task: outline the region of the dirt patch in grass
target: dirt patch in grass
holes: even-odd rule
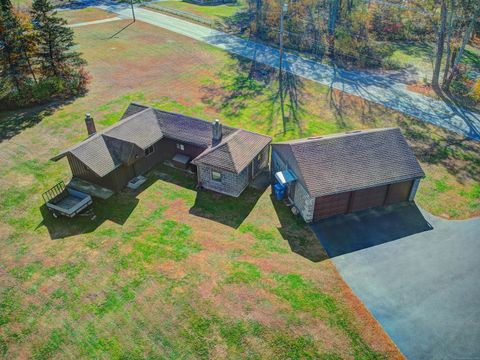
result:
[[[407,85],[407,89],[414,92],[427,96],[434,98],[439,98],[437,94],[435,92],[431,85],[414,83],[415,84],[409,84]]]

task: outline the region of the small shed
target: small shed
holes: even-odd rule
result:
[[[317,137],[272,144],[272,177],[287,188],[287,196],[299,211],[305,221],[310,222],[335,215],[348,213],[374,207],[413,200],[420,181],[425,175],[413,152],[398,128],[388,128],[362,131],[355,131],[323,137]]]

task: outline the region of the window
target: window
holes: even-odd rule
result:
[[[176,148],[182,151],[184,151],[184,145],[179,143],[177,143],[176,146]]]
[[[222,180],[222,174],[218,172],[214,171],[213,172],[212,170],[211,175],[213,181],[221,182]]]
[[[148,156],[154,152],[154,146],[152,145],[150,146],[149,147],[145,149],[145,156]]]

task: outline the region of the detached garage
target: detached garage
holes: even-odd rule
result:
[[[277,183],[283,186],[288,198],[298,210],[305,221],[309,222],[335,215],[348,213],[374,207],[413,200],[420,181],[425,175],[407,142],[398,128],[389,128],[363,131],[355,131],[329,136],[311,138],[272,144],[272,175]]]

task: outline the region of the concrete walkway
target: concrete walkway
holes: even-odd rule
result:
[[[69,24],[68,27],[73,28],[91,25],[100,24],[115,21],[124,20],[124,18],[120,17],[113,17],[111,18],[103,19],[99,20],[84,22],[77,23],[73,24]]]
[[[419,119],[445,128],[473,139],[480,140],[480,114],[424,96],[408,90],[398,74],[382,74],[358,71],[347,71],[313,61],[297,55],[285,53],[284,68],[291,73],[382,105]],[[207,43],[237,55],[277,68],[279,64],[279,55],[277,49],[231,35],[183,20],[145,9],[137,7],[135,11],[137,20]],[[114,5],[100,5],[96,3],[99,8],[116,13],[125,18],[131,18],[131,11],[129,7]]]
[[[344,254],[331,258],[341,275],[356,294],[364,303],[408,359],[478,359],[480,352],[480,236],[480,218],[462,221],[448,221],[433,216],[420,209],[407,207],[396,211],[369,210],[356,215],[333,218],[313,225],[315,232],[329,254]]]

